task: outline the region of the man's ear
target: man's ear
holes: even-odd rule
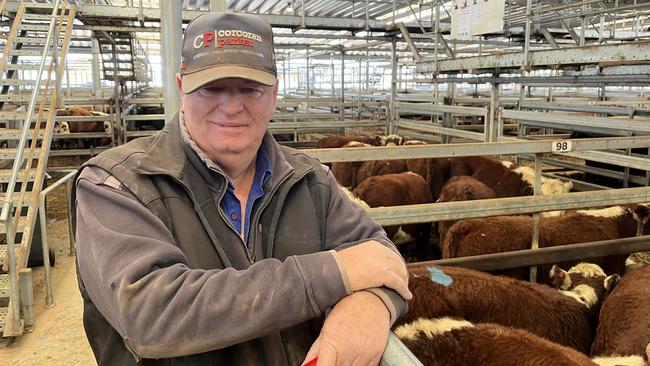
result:
[[[182,78],[180,74],[178,73],[176,73],[176,81],[177,87],[181,96],[182,95],[185,94],[182,91]]]
[[[274,88],[274,92],[273,90],[274,96],[273,95],[274,100],[274,103],[278,102],[277,101],[277,97],[279,89],[279,80],[276,80],[276,82]]]

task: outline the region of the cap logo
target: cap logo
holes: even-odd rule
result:
[[[253,41],[262,42],[262,38],[257,34],[240,30],[216,30],[214,31],[205,32],[201,35],[195,37],[193,44],[194,48],[197,49],[205,47],[206,48],[212,45],[216,48],[221,48],[225,45],[242,45],[250,47],[253,47]]]

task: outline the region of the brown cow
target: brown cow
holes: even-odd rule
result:
[[[624,275],[618,285],[603,303],[600,313],[600,318],[594,342],[591,351],[592,355],[600,355],[604,356],[615,355],[633,355],[646,356],[646,349],[650,344],[650,266],[643,266],[632,270]]]
[[[331,171],[339,185],[353,190],[357,185],[357,173],[360,167],[365,162],[361,161],[362,162],[336,162],[331,164]],[[344,148],[370,147],[372,145],[355,141],[351,141],[340,147]]]
[[[574,349],[557,344],[524,330],[507,327],[492,323],[476,324],[463,320],[459,320],[447,317],[434,319],[420,319],[396,328],[395,333],[423,364],[429,366],[538,366],[593,366],[597,365],[584,354]]]
[[[488,186],[493,189],[497,197],[509,197],[529,195],[533,194],[534,177],[534,170],[528,167],[518,167],[514,164],[507,161],[503,161],[491,156],[469,156],[467,157],[454,157],[450,158],[450,177],[461,175],[468,175],[484,183]],[[545,195],[563,193],[569,192],[572,187],[572,183],[559,180],[541,177],[541,194]]]
[[[70,133],[88,133],[97,132],[112,133],[112,128],[110,122],[106,121],[70,121],[68,123]],[[95,147],[108,145],[112,142],[110,137],[98,138],[68,139],[64,142],[61,145],[71,149],[86,149],[91,147]],[[87,117],[97,116],[100,112],[96,112],[80,107],[71,107],[69,108],[57,110],[57,116],[64,116]]]
[[[596,265],[582,263],[572,269],[571,273],[567,275],[574,279],[573,286],[566,290],[558,290],[543,284],[532,283],[458,267],[430,267],[413,270],[409,280],[409,288],[414,297],[408,301],[409,311],[398,321],[398,325],[411,322],[420,318],[458,317],[476,323],[494,323],[526,330],[559,344],[571,347],[585,353],[589,352],[595,329],[598,305],[616,282],[618,275],[605,276],[603,271]],[[578,281],[579,276],[592,281],[588,284]]]
[[[434,202],[438,200],[442,188],[450,177],[450,158],[422,158],[420,159],[409,159],[406,161],[408,170],[425,177],[425,179],[432,195]]]
[[[546,247],[613,239],[635,236],[645,223],[649,214],[647,207],[640,205],[630,205],[628,206],[615,206],[607,209],[571,212],[557,217],[541,217],[539,225],[539,247]],[[448,230],[442,243],[442,258],[451,258],[526,249],[530,248],[532,240],[532,216],[499,216],[458,221]],[[587,259],[602,266],[609,273],[624,274],[626,255],[613,255],[608,257]],[[497,271],[492,273],[508,275],[520,279],[528,278],[528,268]],[[542,276],[539,281],[547,281],[548,266],[540,266]],[[561,266],[565,268],[576,262],[567,262]]]
[[[392,174],[370,177],[357,186],[353,191],[354,196],[364,201],[371,207],[377,207],[432,203],[432,198],[426,183],[423,177],[410,171],[397,174]],[[424,224],[412,224],[399,227],[391,226],[385,228],[389,238],[393,238],[394,244],[402,244],[410,241],[424,234],[428,237],[430,229],[430,225]],[[398,232],[400,236],[394,238]]]
[[[456,176],[451,178],[443,188],[437,201],[438,202],[444,202],[461,201],[487,199],[495,198],[496,196],[493,190],[483,183],[469,176]],[[441,221],[437,223],[441,244],[445,234],[452,225],[459,220],[450,220],[448,221]]]
[[[366,161],[362,163],[357,172],[356,181],[357,185],[372,176],[401,173],[408,170],[406,161],[402,159],[398,159],[394,160],[376,160]]]
[[[342,147],[348,143],[354,141],[363,143],[378,147],[379,143],[376,137],[356,135],[353,136],[330,136],[322,138],[316,143],[316,148],[338,148]]]

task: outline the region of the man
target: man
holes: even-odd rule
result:
[[[377,364],[385,346],[390,325],[405,311],[405,299],[410,298],[405,265],[382,229],[340,191],[328,169],[303,153],[279,146],[267,130],[278,92],[271,26],[258,16],[212,12],[193,19],[184,35],[181,70],[176,80],[182,96],[182,110],[160,133],[107,151],[84,164],[76,183],[76,227],[79,283],[84,301],[84,327],[99,365],[165,364],[202,365],[300,365],[318,357],[318,365]],[[331,311],[325,321],[322,316],[329,307]]]

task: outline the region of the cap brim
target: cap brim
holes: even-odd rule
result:
[[[257,82],[264,85],[271,86],[276,85],[277,77],[269,72],[252,68],[240,66],[225,65],[210,68],[186,74],[182,76],[182,90],[184,94],[192,93],[204,85],[214,81],[226,78],[241,78]]]

